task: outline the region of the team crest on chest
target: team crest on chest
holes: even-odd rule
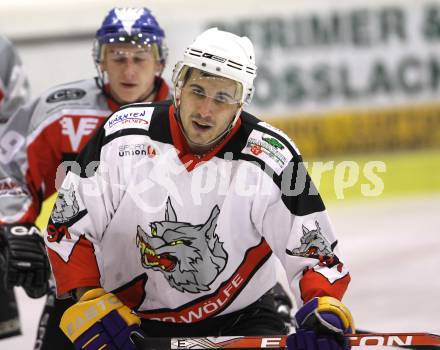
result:
[[[151,223],[148,230],[144,230],[141,226],[137,227],[136,243],[140,250],[141,262],[144,268],[160,272],[165,276],[170,286],[182,292],[197,293],[201,291],[208,291],[210,285],[225,268],[228,256],[215,231],[220,210],[218,206],[214,206],[206,222],[201,224],[194,224],[178,221],[176,213],[168,197],[165,213],[165,220]]]

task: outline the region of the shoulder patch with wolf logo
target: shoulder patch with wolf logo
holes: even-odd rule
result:
[[[330,243],[322,233],[318,221],[315,221],[316,229],[309,229],[303,225],[302,227],[303,235],[300,240],[301,244],[300,247],[294,248],[291,250],[286,249],[286,254],[293,256],[305,257],[319,259],[319,266],[326,266],[330,268],[337,265],[339,271],[342,269],[342,264],[337,256],[333,252],[337,244],[337,241]]]
[[[55,203],[53,211],[51,217],[53,223],[63,223],[67,222],[77,216],[79,212],[79,206],[77,200],[75,196],[75,191],[73,185],[68,188],[60,188],[57,199]]]
[[[205,223],[195,225],[185,222],[179,222],[175,211],[168,197],[165,213],[165,220],[150,223],[149,233],[140,226],[137,227],[136,243],[140,250],[142,267],[160,272],[165,276],[170,286],[182,292],[197,293],[201,291],[208,291],[210,285],[224,269],[227,263],[228,255],[215,231],[220,210],[218,206],[214,206],[209,217]]]

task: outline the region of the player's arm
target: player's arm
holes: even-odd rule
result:
[[[38,104],[38,99],[31,104],[19,109],[12,117],[6,128],[0,135],[0,182],[2,190],[0,194],[0,251],[4,261],[3,266],[8,287],[17,286],[22,286],[30,297],[41,297],[46,293],[48,286],[48,279],[50,275],[49,266],[41,235],[34,223],[40,209],[43,198],[42,173],[46,170],[42,164],[39,168],[30,165],[28,161],[28,146],[26,140],[30,122],[35,109]],[[28,169],[26,174],[22,173],[22,169]]]
[[[105,136],[105,130],[101,127],[76,159],[78,165],[70,170],[59,188],[57,197],[44,237],[56,285],[57,295],[61,296],[71,293],[80,287],[98,287],[102,286],[100,267],[100,244],[103,234],[110,223],[118,204],[114,199],[113,186],[118,180],[111,179],[106,164],[110,164],[101,152],[104,144],[108,147],[112,145],[104,143]]]
[[[18,108],[29,100],[30,92],[30,87],[28,79],[23,68],[21,60],[16,50],[9,40],[4,37],[0,37],[0,51],[2,56],[2,60],[0,60],[0,124],[5,123]]]
[[[340,349],[347,346],[342,335],[354,331],[353,319],[348,309],[340,300],[344,294],[350,280],[348,272],[340,257],[336,239],[324,205],[299,157],[293,157],[291,162],[284,170],[281,176],[285,187],[278,187],[278,194],[273,194],[264,209],[267,214],[254,217],[262,217],[263,234],[274,251],[285,267],[289,284],[295,296],[299,309],[295,316],[297,332],[289,337],[288,346],[292,350],[300,348],[307,350]],[[291,180],[286,182],[287,176],[291,176]]]
[[[135,334],[140,334],[140,319],[112,293],[108,293],[102,288],[105,284],[105,280],[101,280],[100,257],[96,252],[102,250],[101,242],[102,236],[114,215],[114,210],[118,205],[114,199],[118,186],[113,189],[112,184],[116,184],[117,180],[111,178],[107,167],[106,155],[115,153],[102,151],[102,147],[112,147],[111,143],[105,142],[105,130],[101,127],[77,158],[80,169],[69,171],[59,190],[57,201],[52,212],[45,238],[54,275],[58,296],[69,292],[79,298],[77,303],[64,312],[61,320],[60,327],[66,335],[74,344],[76,349],[88,350],[105,348],[131,350],[136,348],[130,338]],[[91,171],[83,171],[90,168],[90,161],[95,165]]]

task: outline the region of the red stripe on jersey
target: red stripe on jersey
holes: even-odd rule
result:
[[[48,247],[47,249],[49,258],[56,281],[57,295],[62,295],[73,289],[81,287],[100,287],[100,275],[92,243],[83,236],[82,235],[73,248],[67,263],[54,251]]]
[[[263,263],[269,258],[272,252],[266,241],[263,239],[257,246],[253,247],[247,251],[245,257],[240,265],[227,281],[223,282],[217,290],[213,293],[200,298],[175,310],[165,311],[139,311],[138,314],[143,318],[155,320],[159,320],[164,322],[185,323],[191,323],[200,321],[213,316],[219,313],[232,303],[244,287]]]
[[[179,153],[179,158],[185,166],[187,171],[190,172],[199,164],[207,161],[214,157],[217,154],[239,129],[241,125],[241,120],[239,117],[235,125],[226,137],[216,146],[211,150],[202,156],[197,155],[191,152],[188,146],[184,136],[180,127],[176,119],[174,112],[174,106],[172,103],[169,108],[169,116],[170,126],[173,143]]]
[[[303,272],[303,276],[300,281],[301,297],[304,303],[305,303],[315,297],[327,296],[331,296],[341,300],[346,290],[351,279],[350,275],[348,274],[332,283],[325,277],[321,274],[312,269],[308,269]]]

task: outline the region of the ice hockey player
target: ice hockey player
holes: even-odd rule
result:
[[[21,59],[15,47],[8,38],[0,35],[0,52],[1,56],[0,63],[0,133],[3,128],[3,125],[7,122],[9,118],[17,109],[28,101],[30,97],[30,86],[28,77],[23,68]]]
[[[256,335],[288,334],[288,330],[276,312],[271,290],[276,283],[275,256],[282,262],[299,309],[295,316],[297,331],[288,337],[288,349],[348,349],[343,336],[354,329],[351,314],[341,301],[350,280],[349,273],[340,256],[336,238],[323,203],[306,172],[295,144],[281,131],[242,110],[252,99],[256,71],[253,45],[248,38],[211,28],[200,34],[188,48],[173,72],[173,102],[126,105],[111,115],[77,158],[78,164],[70,170],[63,182],[45,234],[45,240],[59,297],[74,296],[78,301],[64,313],[60,326],[78,349],[135,349],[132,339],[137,333],[149,337]]]
[[[66,349],[74,347],[58,327],[60,318],[66,308],[72,305],[72,300],[56,300],[53,287],[50,291],[48,281],[50,271],[42,240],[35,222],[41,210],[42,202],[56,192],[65,171],[61,163],[68,167],[96,130],[111,113],[125,103],[159,101],[170,98],[168,85],[161,77],[167,56],[164,31],[148,8],[113,8],[106,16],[96,35],[93,53],[98,72],[98,78],[78,81],[54,87],[14,114],[3,135],[0,145],[12,145],[7,149],[1,149],[4,162],[0,162],[0,180],[8,190],[0,192],[0,235],[7,262],[7,277],[9,286],[23,286],[28,295],[35,298],[42,297],[49,292],[40,322],[35,347],[39,350]]]
[[[19,55],[16,49],[9,39],[4,36],[0,36],[0,131],[0,135],[10,117],[17,108],[26,103],[30,97],[30,87],[28,78],[25,72]],[[5,283],[5,272],[4,267],[6,263],[1,250],[1,239],[0,241],[0,311],[0,339],[21,334],[21,329],[16,299],[13,289],[7,287]],[[0,178],[0,194],[8,193],[10,189],[8,181]],[[4,159],[3,155],[5,144],[0,145],[0,162]]]

